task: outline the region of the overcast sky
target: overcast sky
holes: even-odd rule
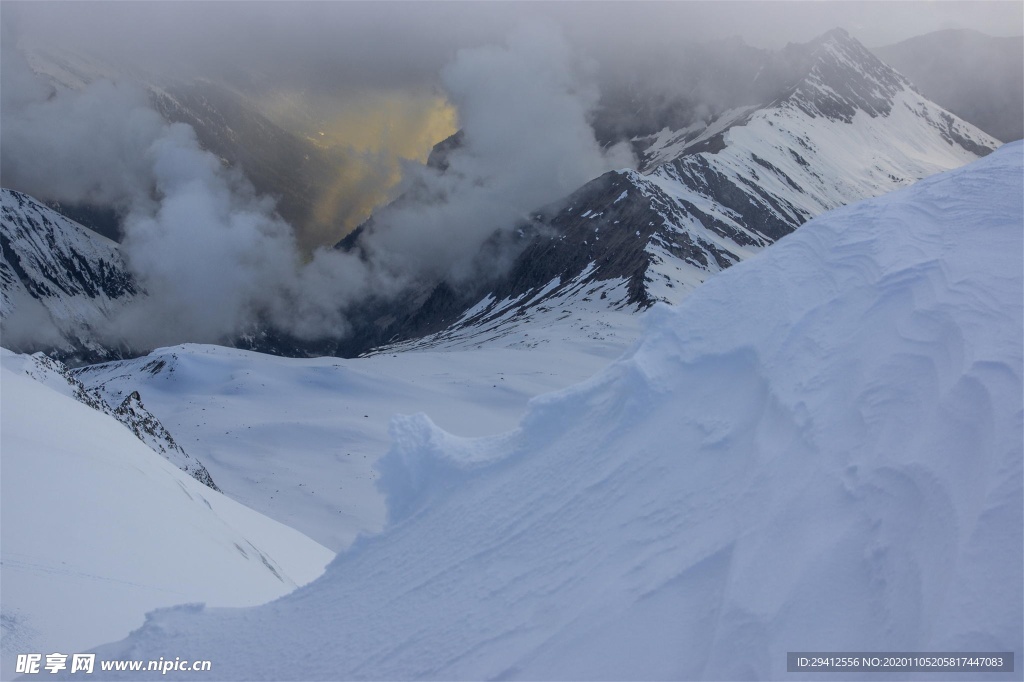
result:
[[[275,82],[282,78],[300,81],[316,90],[330,87],[386,89],[405,88],[431,82],[459,48],[500,42],[514,26],[541,18],[553,19],[578,50],[599,60],[646,49],[664,49],[683,41],[738,37],[753,46],[770,48],[810,39],[839,25],[871,48],[941,29],[970,28],[993,35],[1022,35],[1024,4],[1018,1],[996,2],[749,2],[588,2],[3,2],[0,13],[6,34],[31,43],[43,41],[118,53],[151,67],[258,72]]]

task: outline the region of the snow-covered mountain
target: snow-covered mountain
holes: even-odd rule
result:
[[[642,152],[639,170],[612,171],[590,182],[564,200],[531,216],[532,224],[523,227],[524,250],[509,272],[484,290],[457,293],[442,283],[424,303],[382,331],[380,339],[426,339],[400,347],[462,345],[519,334],[526,323],[538,334],[542,328],[576,318],[574,311],[599,298],[605,308],[644,308],[657,301],[679,302],[706,278],[754,254],[816,215],[860,199],[881,195],[932,174],[960,166],[999,147],[1000,142],[923,98],[905,78],[886,65],[840,28],[806,45],[790,45],[780,62],[802,64],[798,77],[764,105],[737,108],[683,130],[666,130],[633,143]]]
[[[56,375],[35,364],[34,359],[3,351],[0,361],[3,468],[1,501],[3,542],[0,551],[3,585],[0,607],[2,652],[0,677],[14,679],[16,655],[33,652],[79,652],[139,627],[147,610],[186,602],[203,602],[225,606],[258,605],[286,593],[318,576],[334,554],[295,530],[251,510],[200,483],[151,450],[114,418],[76,400]]]
[[[69,361],[108,359],[122,356],[129,351],[110,334],[110,321],[123,306],[143,293],[126,267],[117,243],[81,226],[25,194],[0,188],[0,319],[4,324],[4,343],[7,348],[51,351]]]
[[[1024,383],[1024,146],[1017,142],[965,167],[820,217],[758,256],[708,281],[679,306],[652,309],[641,344],[598,376],[576,387],[534,400],[517,429],[474,440],[452,436],[422,414],[394,418],[392,449],[378,467],[388,499],[389,528],[342,553],[314,583],[264,607],[236,610],[184,607],[154,613],[126,640],[97,649],[99,660],[174,658],[216,661],[210,679],[783,679],[788,651],[1008,651],[1021,661],[1024,617]],[[170,672],[168,679],[203,679],[201,672]]]
[[[532,344],[584,333],[599,337],[615,331],[625,314],[647,308],[656,301],[679,302],[709,276],[751,256],[816,215],[862,198],[880,195],[937,172],[960,166],[996,148],[1000,143],[921,96],[905,78],[887,66],[839,28],[806,45],[792,45],[765,65],[764,79],[774,84],[792,78],[765,103],[725,111],[710,121],[633,140],[642,157],[638,170],[613,171],[591,181],[569,196],[530,215],[514,238],[519,252],[510,269],[490,281],[452,287],[445,281],[387,302],[374,301],[349,312],[350,336],[309,343],[292,338],[286,329],[263,329],[226,342],[253,350],[285,355],[355,355],[389,343],[413,348],[490,343]],[[111,308],[126,297],[140,295],[130,280],[116,292],[94,286],[96,306],[89,308],[90,295],[64,285],[62,269],[39,268],[21,273],[7,266],[3,287],[21,287],[42,300],[61,337],[22,348],[56,350],[71,360],[105,360],[127,351],[103,341],[99,332]],[[114,244],[82,245],[81,229],[72,237],[48,238],[73,243],[72,251],[96,255],[71,258],[71,273],[84,272],[83,262],[99,273],[104,262],[116,263]],[[28,228],[62,229],[68,221],[27,219],[12,209],[12,228],[5,209],[3,230],[14,233],[10,244],[43,240],[27,237]],[[360,236],[345,241],[345,248],[360,249]],[[122,265],[104,266],[121,276]],[[28,199],[16,194],[20,212]]]

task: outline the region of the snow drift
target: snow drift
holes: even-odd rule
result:
[[[656,679],[785,678],[786,651],[1013,650],[1021,661],[1022,610],[1022,146],[1015,143],[967,167],[823,216],[752,259],[709,281],[676,309],[656,308],[642,343],[604,373],[577,387],[536,399],[517,431],[477,441],[450,438],[422,417],[394,421],[395,446],[382,463],[382,485],[391,497],[392,525],[338,557],[319,580],[273,603],[253,609],[172,609],[155,613],[129,639],[99,649],[99,658],[210,658],[216,679]]]

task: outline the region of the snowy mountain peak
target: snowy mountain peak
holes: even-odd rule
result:
[[[422,307],[387,330],[405,340],[430,335],[411,347],[433,347],[519,338],[514,329],[528,325],[532,329],[565,323],[580,328],[593,324],[595,302],[604,309],[642,309],[658,301],[678,303],[706,278],[745,259],[789,233],[814,216],[858,200],[883,194],[935,173],[957,167],[993,151],[1000,142],[922,97],[905,78],[876,58],[846,32],[837,29],[806,45],[792,45],[778,54],[771,68],[799,78],[784,95],[763,108],[746,107],[724,113],[701,129],[659,132],[646,148],[639,170],[612,171],[590,182],[555,205],[536,212],[523,232],[526,246],[507,274],[485,291],[461,299],[442,284]]]
[[[890,114],[895,96],[903,90],[914,91],[913,85],[899,73],[881,61],[844,30],[839,27],[807,43],[791,43],[781,50],[765,56],[752,85],[752,92],[757,92],[756,101],[733,107],[679,130],[666,128],[654,135],[632,140],[640,159],[639,170],[648,173],[660,165],[689,154],[720,151],[726,145],[725,134],[733,127],[745,125],[759,111],[770,109],[793,110],[796,115],[850,123],[858,110],[873,117]]]
[[[895,95],[905,89],[912,89],[910,82],[875,56],[843,29],[836,28],[808,44],[811,49],[811,65],[807,74],[779,105],[798,107],[809,116],[819,116],[851,123],[856,112],[861,110],[873,117],[890,113]]]
[[[294,339],[284,329],[268,329],[235,341],[244,348],[284,355],[355,355],[386,344],[434,336],[423,343],[429,345],[461,339],[494,340],[525,324],[545,326],[571,319],[578,328],[589,327],[601,311],[645,308],[657,301],[678,302],[708,277],[750,256],[825,211],[899,188],[939,171],[958,167],[994,150],[999,142],[924,98],[908,82],[840,28],[804,45],[791,45],[766,59],[764,78],[776,95],[768,104],[738,107],[685,130],[664,130],[646,140],[638,169],[613,171],[588,182],[566,197],[523,218],[518,230],[508,230],[511,267],[490,279],[453,287],[445,281],[382,304],[371,300],[364,310],[349,311],[352,337],[311,342]],[[141,294],[124,267],[115,246],[22,195],[5,192],[2,228],[5,332],[10,330],[11,309],[34,309],[38,318],[50,319],[60,342],[45,347],[71,359],[106,360],[128,353],[101,340],[101,330],[120,306]],[[456,134],[435,149],[433,165],[443,168],[445,152],[460,142]],[[354,232],[342,246],[357,249],[363,231]]]
[[[43,281],[38,278],[25,282],[30,291],[46,296],[58,294],[101,296],[111,299],[138,292],[136,286],[123,269],[123,264],[116,252],[117,246],[115,242],[85,228],[23,193],[0,187],[0,209],[4,218],[0,222],[0,238],[5,258],[4,269],[22,275],[32,268],[44,274],[53,274],[48,271],[52,269],[65,274],[62,278]],[[100,260],[91,263],[88,257],[93,254],[100,255]]]

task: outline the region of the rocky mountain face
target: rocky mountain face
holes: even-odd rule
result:
[[[137,391],[132,392],[115,407],[110,405],[100,391],[94,388],[86,388],[67,366],[41,353],[26,357],[23,370],[26,375],[61,392],[89,407],[112,417],[122,424],[151,449],[203,484],[214,490],[221,491],[203,464],[188,454],[175,440],[159,419],[145,408]]]
[[[264,116],[245,97],[229,88],[211,82],[201,81],[175,82],[150,90],[150,99],[154,107],[168,121],[186,123],[195,130],[200,145],[218,156],[231,166],[241,169],[259,194],[276,198],[276,208],[282,217],[298,229],[297,234],[306,246],[313,246],[312,235],[322,231],[331,232],[341,227],[319,224],[315,209],[321,197],[328,193],[345,162],[342,158],[278,126]]]
[[[351,335],[311,343],[291,337],[286,330],[262,328],[231,342],[238,347],[284,355],[356,355],[387,344],[434,345],[471,338],[492,338],[511,328],[544,322],[583,308],[599,313],[601,309],[641,310],[658,301],[678,302],[708,277],[759,252],[812,217],[848,203],[888,192],[940,171],[963,165],[996,148],[1000,142],[923,97],[911,83],[839,28],[807,44],[791,46],[765,57],[754,77],[764,80],[760,103],[740,105],[676,129],[668,127],[629,139],[640,156],[638,168],[607,172],[551,206],[539,208],[486,248],[510,254],[511,266],[483,281],[455,287],[446,282],[434,283],[395,301],[368,301],[350,314]],[[128,351],[103,344],[101,330],[113,307],[140,293],[125,270],[115,246],[16,193],[4,193],[4,310],[36,301],[53,321],[61,341],[47,346],[74,361],[106,359]],[[431,158],[439,169],[460,142],[457,134],[440,145]],[[372,218],[338,247],[359,251],[361,238],[376,229]]]
[[[134,391],[113,410],[112,416],[126,426],[145,444],[200,482],[214,490],[221,491],[203,464],[186,453],[157,418],[145,408],[138,391]]]
[[[0,327],[4,347],[20,352],[42,351],[72,366],[140,356],[151,349],[132,347],[119,340],[116,330],[120,312],[147,296],[127,266],[117,243],[75,222],[56,210],[23,193],[0,188]],[[266,327],[228,341],[233,346],[288,356],[356,354],[365,348],[354,339],[328,339],[315,343],[292,338],[286,332]]]
[[[709,276],[757,253],[816,215],[848,203],[888,192],[934,173],[967,163],[995,149],[1000,142],[925,99],[907,80],[839,28],[806,45],[794,46],[765,65],[775,81],[795,68],[800,75],[762,105],[738,107],[680,130],[665,129],[632,141],[640,153],[639,169],[608,172],[561,201],[530,216],[518,233],[521,253],[507,273],[475,291],[457,290],[442,282],[413,310],[398,313],[376,335],[379,342],[424,338],[420,345],[435,345],[474,336],[492,338],[510,325],[521,325],[539,310],[559,308],[567,311],[597,299],[612,307],[642,309],[658,301],[677,302]]]
[[[143,293],[127,268],[116,243],[74,222],[25,194],[0,188],[0,319],[3,323],[4,346],[16,350],[46,350],[69,362],[91,361],[120,358],[131,354],[130,349],[118,343],[109,333],[109,322],[123,305]]]

